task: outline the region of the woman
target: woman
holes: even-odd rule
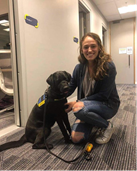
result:
[[[112,135],[113,131],[113,124],[107,120],[111,118],[117,113],[120,103],[119,97],[116,88],[115,81],[116,71],[115,66],[111,59],[110,55],[105,53],[100,39],[98,35],[94,33],[88,33],[81,39],[80,46],[80,55],[78,58],[80,64],[76,65],[76,66],[73,72],[72,78],[70,84],[70,90],[68,96],[72,94],[76,88],[78,88],[77,97],[77,101],[66,103],[67,107],[66,112],[70,112],[72,110],[76,118],[74,125],[73,125],[71,137],[74,143],[78,143],[84,140],[88,139],[89,136],[93,127],[101,128],[101,132],[96,139],[96,143],[101,144],[107,143],[110,139]]]

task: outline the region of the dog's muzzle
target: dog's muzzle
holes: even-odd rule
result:
[[[69,89],[69,87],[67,86],[63,86],[65,87],[61,88],[61,92],[63,93],[67,93]]]
[[[64,81],[63,81],[59,84],[58,88],[59,87],[61,93],[63,94],[67,94],[69,89],[68,82]]]

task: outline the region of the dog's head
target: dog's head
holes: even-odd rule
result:
[[[47,82],[50,86],[52,90],[58,94],[63,95],[67,94],[68,92],[69,87],[68,84],[70,82],[71,76],[68,72],[64,71],[58,71],[54,73],[49,76],[46,81],[47,81]]]

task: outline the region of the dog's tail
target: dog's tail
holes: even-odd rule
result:
[[[25,133],[18,141],[14,141],[8,142],[4,144],[0,145],[0,152],[8,149],[13,148],[19,147],[26,143],[27,141],[27,137],[26,139]]]

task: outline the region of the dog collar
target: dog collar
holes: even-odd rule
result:
[[[54,101],[60,101],[65,99],[65,97],[64,97],[60,99],[54,99]]]

